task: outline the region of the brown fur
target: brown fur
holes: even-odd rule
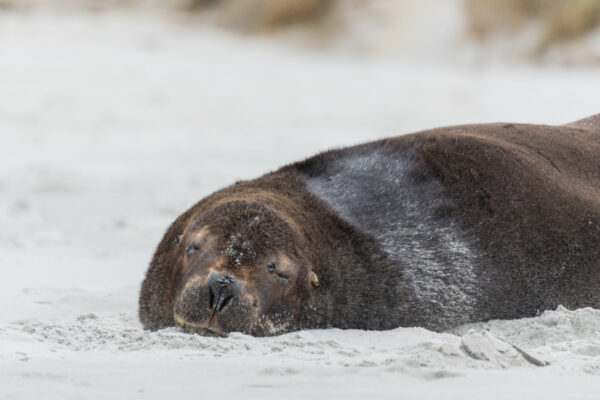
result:
[[[600,119],[598,115],[563,126],[508,124],[489,124],[441,128],[324,153],[253,180],[241,182],[214,193],[193,206],[173,223],[158,246],[142,286],[140,297],[140,317],[145,327],[153,329],[174,325],[175,302],[191,279],[197,279],[198,266],[186,266],[185,257],[174,238],[185,240],[204,226],[210,226],[210,240],[219,243],[230,234],[241,216],[263,211],[271,216],[247,234],[256,241],[256,254],[236,266],[219,254],[210,254],[213,263],[220,259],[217,268],[236,273],[245,280],[255,278],[265,261],[276,256],[297,269],[299,280],[286,289],[279,314],[283,315],[288,307],[285,330],[324,327],[379,329],[416,325],[443,330],[457,323],[528,316],[561,304],[567,307],[600,306]],[[450,323],[416,300],[404,277],[411,260],[398,265],[383,251],[378,239],[347,219],[328,203],[307,189],[307,178],[322,175],[335,159],[362,154],[398,154],[410,161],[410,185],[416,187],[432,182],[441,183],[443,204],[435,209],[435,224],[458,225],[477,253],[475,268],[482,295],[475,298],[476,310],[472,315],[458,316]],[[234,329],[260,335],[270,333],[241,327]],[[269,287],[257,282],[259,290],[270,291]],[[373,178],[364,182],[366,191]],[[393,189],[410,190],[409,186]]]
[[[441,179],[453,201],[442,211],[458,218],[466,229],[478,237],[481,251],[489,256],[489,263],[502,268],[490,270],[496,284],[490,288],[489,299],[496,303],[493,314],[489,318],[511,318],[531,314],[532,304],[539,310],[554,308],[560,303],[567,307],[579,307],[591,305],[589,295],[600,288],[599,244],[600,240],[600,132],[599,115],[562,127],[510,124],[492,124],[438,129],[423,134],[419,146],[423,169]],[[598,295],[593,303],[598,307]],[[520,301],[513,305],[515,298]]]

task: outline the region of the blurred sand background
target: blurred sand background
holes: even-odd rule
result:
[[[600,62],[600,0],[309,0],[38,0],[0,0],[0,9],[27,11],[52,10],[61,12],[86,11],[99,13],[120,10],[142,10],[164,14],[181,22],[213,26],[245,34],[285,38],[307,45],[323,48],[343,48],[366,53],[385,53],[404,57],[408,49],[421,55],[435,52],[440,57],[447,57],[452,53],[442,51],[449,46],[453,48],[477,44],[473,58],[494,55],[506,59],[548,60],[555,63],[569,64],[596,63]]]

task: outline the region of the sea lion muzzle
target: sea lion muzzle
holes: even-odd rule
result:
[[[226,306],[227,306],[233,297],[238,295],[241,291],[241,283],[236,280],[232,275],[223,275],[215,273],[211,273],[207,283],[209,290],[209,309],[211,309],[213,313],[219,312]]]
[[[251,306],[254,298],[243,293],[245,282],[230,274],[215,272],[211,272],[205,280],[197,280],[183,289],[180,293],[173,309],[175,323],[183,330],[208,336],[222,336],[231,331],[243,331],[256,322],[257,313],[250,311],[257,308]]]

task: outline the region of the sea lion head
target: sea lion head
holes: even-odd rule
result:
[[[168,232],[171,249],[169,256],[174,273],[170,275],[174,282],[172,309],[174,323],[184,331],[214,336],[224,336],[231,332],[240,332],[257,336],[267,336],[300,329],[303,315],[311,291],[319,285],[318,278],[312,270],[300,244],[299,234],[292,224],[276,212],[259,203],[236,201],[220,205],[194,217],[182,232]]]

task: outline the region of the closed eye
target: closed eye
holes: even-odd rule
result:
[[[191,244],[186,250],[186,253],[189,254],[193,254],[200,250],[200,248],[199,246],[195,244]]]
[[[290,279],[289,276],[286,275],[281,273],[276,273],[277,278],[286,282],[286,283],[289,282]]]
[[[285,273],[279,270],[278,271],[278,266],[277,264],[273,262],[268,262],[270,263],[267,263],[268,270],[270,273],[274,273],[278,279],[284,283],[288,283],[290,279],[290,277]]]

